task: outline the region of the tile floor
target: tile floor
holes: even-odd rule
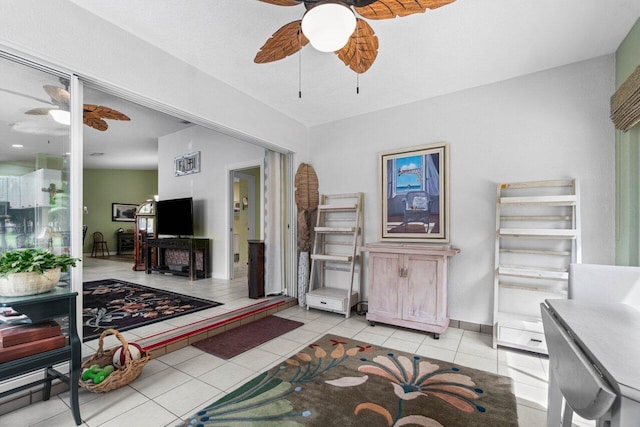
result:
[[[159,357],[150,361],[139,378],[130,385],[105,394],[95,394],[80,389],[80,407],[85,426],[117,426],[130,425],[155,427],[175,425],[199,409],[214,401],[267,368],[279,363],[299,349],[327,333],[340,335],[395,349],[509,376],[514,380],[514,390],[517,398],[519,425],[525,427],[537,427],[546,425],[546,405],[548,370],[548,359],[533,354],[503,349],[492,349],[490,335],[450,328],[435,341],[430,335],[405,329],[381,325],[370,326],[363,316],[354,315],[349,320],[340,315],[316,310],[308,310],[295,306],[276,314],[302,322],[304,325],[228,361],[213,356],[191,346]],[[62,393],[45,402],[39,402],[0,416],[0,426],[75,426],[69,406],[68,393]],[[246,298],[246,279],[237,279],[231,282],[211,280],[206,288],[204,280],[189,285],[194,295],[212,298],[235,306],[241,304]],[[89,260],[84,264],[86,280],[113,277],[159,287],[157,276],[132,271],[113,262]],[[158,324],[125,333],[128,340],[134,340],[155,329],[172,327],[168,324]],[[596,425],[592,422],[574,419],[574,425],[582,427]],[[87,354],[94,353],[95,341],[84,344]]]

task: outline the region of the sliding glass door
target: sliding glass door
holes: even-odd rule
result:
[[[71,92],[69,87],[70,77],[0,53],[0,74],[2,78],[0,85],[0,252],[31,248],[42,248],[57,254],[71,253],[71,200],[72,196],[70,170],[71,151],[70,136],[70,116]],[[61,279],[70,283],[68,274]]]

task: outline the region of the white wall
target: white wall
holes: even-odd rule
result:
[[[212,277],[220,279],[228,278],[228,263],[230,236],[227,225],[227,219],[230,214],[228,173],[227,166],[240,163],[261,162],[264,157],[264,149],[221,133],[198,126],[194,126],[159,139],[158,191],[161,200],[184,197],[193,197],[195,214],[194,221],[196,237],[203,237],[211,239],[212,265]],[[178,177],[174,176],[173,160],[177,156],[196,151],[201,151],[201,172]]]
[[[297,153],[296,162],[309,161],[316,168],[323,193],[362,191],[366,193],[366,239],[370,242],[378,239],[379,208],[377,190],[377,153],[384,150],[444,141],[451,143],[451,242],[463,251],[452,260],[449,308],[451,318],[491,324],[493,249],[494,183],[499,182],[574,177],[581,179],[583,208],[583,262],[613,263],[614,181],[613,128],[608,119],[608,100],[614,89],[613,56],[601,58],[309,129],[269,107],[136,38],[65,0],[22,0],[3,2],[0,17],[0,46],[10,50],[153,100],[242,135],[248,140],[259,140]],[[211,194],[205,233],[214,240],[214,254],[220,253],[219,194],[213,194],[215,181],[205,181],[202,188],[194,181],[188,186],[166,184],[174,176],[164,172],[161,165],[160,191],[168,196]],[[175,147],[170,147],[168,152],[160,152],[160,157],[172,162]],[[214,274],[224,269],[214,255]]]
[[[450,142],[451,243],[462,250],[451,262],[449,289],[449,313],[451,318],[485,324],[492,324],[495,211],[495,183],[571,178],[580,179],[582,208],[583,262],[609,264],[614,260],[614,133],[609,117],[609,98],[614,90],[614,56],[606,56],[587,61],[498,83],[312,128],[310,158],[319,178],[321,194],[365,191],[365,242],[379,241],[380,204],[378,198],[378,152],[443,141]]]
[[[155,101],[218,126],[220,130],[232,131],[250,141],[259,140],[268,146],[298,152],[303,162],[306,156],[308,136],[306,127],[301,124],[243,93],[135,37],[66,0],[20,0],[16,1],[3,1],[0,10],[0,49],[8,49],[21,56],[29,56],[61,70],[74,73]]]

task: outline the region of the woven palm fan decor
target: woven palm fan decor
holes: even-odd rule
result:
[[[611,98],[611,118],[614,124],[615,128],[626,132],[635,125],[640,122],[640,65],[635,70],[619,88]]]
[[[295,195],[295,200],[298,211],[297,225],[298,235],[297,240],[299,253],[298,272],[298,281],[297,285],[298,293],[298,302],[300,306],[304,306],[306,302],[306,293],[308,292],[309,278],[309,253],[312,245],[313,235],[311,231],[314,223],[317,212],[317,208],[319,203],[318,178],[312,166],[303,162],[298,168],[294,180],[294,184],[296,188]]]
[[[373,20],[391,19],[424,12],[428,9],[435,9],[453,2],[456,0],[258,0],[263,2],[279,6],[295,6],[303,4],[307,13],[315,7],[331,4],[337,4],[350,10],[354,15]],[[378,49],[378,40],[371,26],[363,19],[356,17],[355,29],[347,40],[346,44],[334,52],[343,63],[355,72],[359,74],[366,72],[372,65],[377,57]],[[290,22],[282,27],[261,47],[254,60],[257,63],[265,63],[279,60],[299,51],[309,43],[309,34],[305,35],[303,31],[303,19]]]
[[[295,200],[298,211],[298,250],[302,252],[310,252],[311,244],[312,237],[311,232],[314,213],[317,209],[319,202],[319,187],[318,178],[312,166],[303,162],[298,168],[294,180],[294,186],[296,187],[295,196]]]

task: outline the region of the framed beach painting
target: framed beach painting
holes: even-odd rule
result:
[[[448,194],[449,148],[447,143],[434,144],[384,152],[379,155],[380,173],[379,179],[381,206],[381,238],[385,240],[431,242],[449,242],[449,201]]]

